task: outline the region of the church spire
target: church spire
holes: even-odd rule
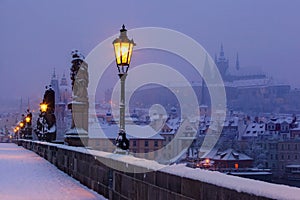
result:
[[[218,60],[217,58],[217,54],[215,52],[215,58],[214,59],[216,65]]]
[[[239,70],[240,69],[239,58],[239,54],[237,52],[236,63],[236,70]]]
[[[220,57],[224,57],[224,53],[223,44],[221,43],[220,56]]]
[[[67,86],[67,80],[64,72],[63,75],[64,76],[62,76],[60,85],[63,86]]]
[[[55,68],[53,69],[52,80],[55,79],[56,79],[56,73]]]

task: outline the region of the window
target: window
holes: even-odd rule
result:
[[[157,147],[158,147],[158,141],[156,139],[154,142],[154,146]]]
[[[273,160],[273,154],[271,154],[270,157],[271,160]]]
[[[295,150],[297,150],[297,144],[295,144]]]
[[[295,154],[295,160],[299,159],[298,158],[297,154],[296,156]]]
[[[137,145],[136,140],[133,140],[133,146],[136,146]]]
[[[283,139],[287,139],[287,135],[285,133],[283,136]]]
[[[290,159],[290,155],[288,155],[287,157],[288,161]]]
[[[281,159],[283,160],[284,159],[284,155],[281,155]]]
[[[147,147],[149,146],[149,142],[147,141],[145,141],[144,146]]]
[[[288,149],[289,151],[290,149],[290,145],[289,143],[287,147]]]
[[[172,139],[172,137],[170,135],[168,138],[169,143]]]

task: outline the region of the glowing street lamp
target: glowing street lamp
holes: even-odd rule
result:
[[[19,139],[19,135],[18,131],[20,130],[19,126],[16,126],[14,129],[15,136],[18,140]]]
[[[27,116],[25,119],[26,123],[30,123],[31,119],[31,118]]]
[[[42,120],[42,137],[45,137],[45,124],[46,122],[45,117],[48,107],[49,106],[45,103],[43,101],[40,105],[40,108]]]
[[[24,127],[24,123],[22,122],[19,123],[20,128],[23,128]]]
[[[14,133],[17,133],[19,129],[18,125],[17,127],[14,128]]]
[[[118,69],[121,86],[120,107],[120,127],[119,134],[116,140],[116,146],[121,149],[124,150],[128,150],[129,148],[129,142],[127,138],[126,139],[125,124],[125,81],[129,67],[131,59],[133,48],[136,44],[134,43],[133,39],[130,40],[127,36],[127,30],[125,29],[125,25],[123,24],[122,28],[120,31],[120,36],[113,41],[114,50],[116,61],[117,67]]]
[[[127,36],[127,30],[125,29],[125,25],[123,24],[122,28],[120,31],[120,36],[113,41],[114,50],[115,54],[116,62],[118,69],[119,73],[123,74],[127,74],[131,60],[131,59],[133,48],[136,44],[134,43],[133,39],[129,40],[129,39]]]
[[[41,103],[40,105],[40,109],[42,113],[45,113],[47,111],[48,105],[45,103]]]

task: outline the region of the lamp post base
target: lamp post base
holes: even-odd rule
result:
[[[128,151],[129,149],[129,140],[127,139],[125,131],[122,129],[120,129],[119,132],[119,134],[117,138],[116,139],[116,143],[117,149],[123,150],[124,151]]]

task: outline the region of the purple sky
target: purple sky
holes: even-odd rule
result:
[[[49,83],[50,77],[54,67],[60,76],[64,71],[69,79],[70,55],[71,49],[79,49],[85,56],[100,42],[110,36],[117,33],[124,22],[129,28],[152,26],[174,29],[188,35],[200,43],[212,56],[219,52],[220,44],[223,43],[226,55],[230,60],[231,66],[234,66],[236,53],[239,52],[241,67],[249,67],[253,66],[260,67],[268,74],[277,79],[286,81],[294,87],[300,87],[300,81],[299,77],[300,71],[300,27],[299,23],[300,15],[299,9],[300,5],[300,0],[251,0],[239,1],[235,0],[191,1],[163,1],[159,0],[143,1],[119,1],[115,4],[110,1],[88,0],[53,0],[49,1],[31,0],[0,0],[0,89],[2,95],[0,101],[4,99],[32,98],[41,97],[44,91],[44,86]]]

